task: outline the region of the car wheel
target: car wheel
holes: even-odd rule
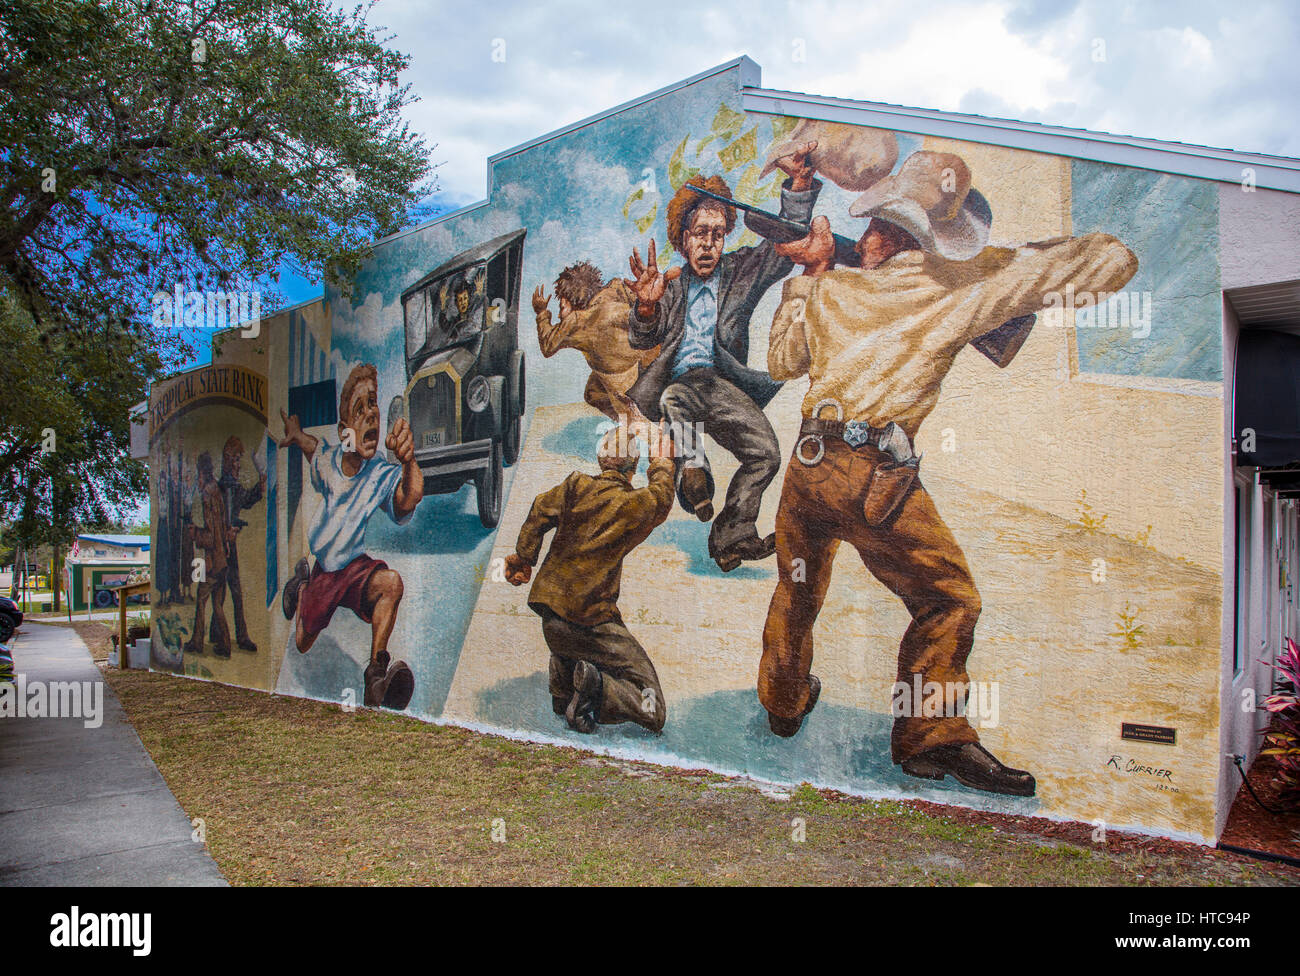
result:
[[[114,602],[113,594],[107,590],[100,590],[95,593],[93,601],[96,607],[102,609],[112,606]]]
[[[15,629],[13,618],[5,614],[0,614],[0,644],[8,643],[13,634]]]
[[[502,500],[502,488],[504,479],[503,466],[503,455],[501,441],[493,438],[488,466],[475,475],[478,513],[483,527],[490,529],[495,528],[500,520]]]

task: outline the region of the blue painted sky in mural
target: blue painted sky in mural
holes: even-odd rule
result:
[[[1125,288],[1131,306],[1133,296],[1144,302],[1149,294],[1151,310],[1149,328],[1104,328],[1092,327],[1076,329],[1080,370],[1088,372],[1218,381],[1222,379],[1221,314],[1218,269],[1218,189],[1215,184],[1159,173],[1076,160],[1072,162],[1072,222],[1075,235],[1099,230],[1117,235],[1139,258],[1139,270]],[[1115,227],[1116,214],[1133,214],[1137,219],[1126,220],[1123,228]]]

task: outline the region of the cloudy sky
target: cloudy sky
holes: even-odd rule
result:
[[[413,57],[407,79],[422,100],[408,110],[412,125],[434,143],[443,203],[455,206],[484,197],[485,157],[746,53],[761,66],[763,87],[1021,119],[1281,155],[1300,156],[1300,6],[1293,0],[1277,2],[1128,2],[1051,0],[812,2],[758,0],[732,5],[664,2],[621,5],[569,2],[452,4],[421,0],[381,0],[370,20],[391,30],[394,45]]]

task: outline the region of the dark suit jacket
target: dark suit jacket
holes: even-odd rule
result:
[[[718,321],[714,339],[714,362],[718,373],[741,389],[760,407],[765,406],[782,386],[765,371],[748,368],[750,319],[755,307],[769,288],[789,274],[794,263],[778,254],[769,240],[724,254],[714,274],[718,285]],[[652,319],[641,321],[634,305],[629,314],[629,341],[634,349],[648,349],[661,344],[660,354],[645,370],[627,393],[650,420],[660,420],[659,400],[664,388],[672,382],[671,368],[684,334],[687,288],[693,274],[688,265],[679,277],[669,283]],[[782,188],[780,216],[804,223],[810,222],[813,208],[822,184],[815,180],[810,191],[795,192]]]

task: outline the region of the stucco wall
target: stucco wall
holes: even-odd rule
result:
[[[499,527],[484,528],[473,487],[426,495],[401,525],[376,508],[360,536],[366,552],[402,578],[402,596],[386,651],[409,667],[415,686],[405,710],[412,715],[630,756],[880,795],[900,795],[1212,839],[1220,790],[1220,647],[1223,630],[1224,417],[1217,230],[1227,198],[1209,183],[1001,148],[893,133],[895,174],[917,151],[959,155],[993,213],[988,244],[1005,248],[1099,231],[1117,238],[1137,260],[1130,288],[1150,304],[1148,330],[1082,336],[1075,320],[1038,321],[1018,355],[1002,369],[968,346],[958,353],[916,438],[922,482],[957,546],[983,603],[968,664],[979,694],[997,695],[997,714],[976,715],[979,738],[999,759],[1036,777],[1035,795],[1015,797],[907,776],[891,759],[891,693],[908,612],[846,543],[839,548],[813,638],[822,698],[794,738],[774,736],[756,688],[778,562],[769,556],[725,573],[709,556],[709,527],[677,505],[624,562],[619,603],[623,621],[653,662],[668,715],[661,735],[627,722],[580,734],[553,710],[542,621],[503,573],[535,498],[577,471],[596,473],[596,443],[607,420],[583,398],[592,371],[577,347],[543,356],[529,299],[541,285],[556,316],[555,281],[563,268],[590,260],[606,281],[629,274],[628,255],[654,238],[664,270],[684,262],[667,244],[667,205],[687,175],[722,175],[738,199],[776,210],[781,174],[760,174],[772,146],[787,138],[798,120],[743,112],[738,69],[731,69],[495,161],[487,204],[381,242],[350,293],[267,322],[262,341],[230,344],[220,358],[268,377],[262,420],[229,404],[197,407],[172,423],[168,451],[219,453],[234,430],[268,449],[268,483],[237,543],[254,651],[180,653],[194,629],[194,601],[175,600],[156,666],[295,695],[360,704],[373,627],[343,602],[303,652],[298,614],[284,614],[285,588],[301,559],[318,566],[328,502],[301,450],[278,446],[285,433],[279,410],[302,415],[303,433],[337,444],[344,380],[362,363],[376,366],[382,462],[390,401],[438,374],[470,382],[453,361],[414,379],[403,351],[402,293],[446,261],[497,237],[526,229],[515,327],[528,373],[520,459],[506,468]],[[810,379],[788,381],[762,411],[780,444],[781,469],[764,493],[755,528],[772,533]],[[750,316],[749,366],[764,368],[785,285],[774,284]],[[826,175],[814,212],[855,240],[867,224],[848,212],[861,191],[838,187]],[[738,462],[707,436],[718,509]],[[1174,744],[1122,739],[1123,722],[1176,729]],[[762,243],[742,222],[727,236],[727,251]],[[786,513],[809,523],[821,516],[808,508]],[[877,145],[884,135],[865,130],[853,137]],[[906,595],[927,593],[919,576]]]

